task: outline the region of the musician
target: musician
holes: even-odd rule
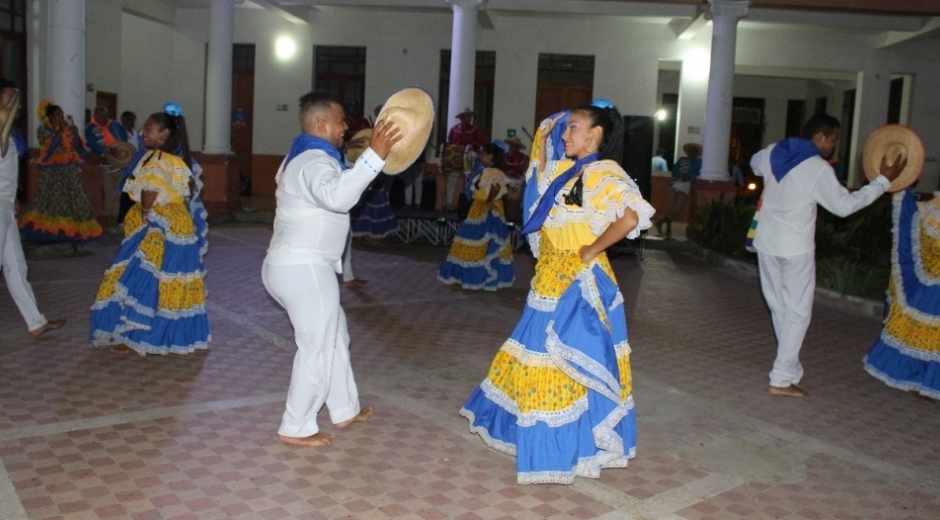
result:
[[[465,176],[472,161],[473,155],[485,142],[482,131],[472,124],[474,113],[471,108],[467,107],[456,116],[461,122],[451,128],[441,154],[441,167],[437,177],[437,183],[435,209],[439,211],[456,209],[460,195],[464,190]]]

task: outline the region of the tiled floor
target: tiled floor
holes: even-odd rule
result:
[[[940,519],[940,408],[886,387],[863,373],[860,359],[880,330],[879,322],[818,305],[803,353],[809,398],[802,400],[768,396],[766,375],[773,357],[773,333],[756,283],[732,277],[681,253],[647,250],[645,261],[620,258],[613,262],[627,303],[639,425],[637,457],[626,470],[606,470],[598,480],[581,479],[572,486],[518,486],[512,459],[485,447],[456,412],[487,369],[492,356],[520,314],[532,268],[532,258],[517,255],[517,286],[494,294],[461,292],[439,284],[433,275],[446,249],[385,243],[361,245],[354,253],[357,275],[370,281],[363,289],[342,290],[352,338],[352,357],[363,403],[378,409],[373,419],[340,432],[321,414],[324,430],[338,435],[336,444],[324,449],[298,449],[280,444],[275,436],[290,373],[293,346],[290,322],[261,286],[260,269],[271,228],[257,224],[214,227],[207,262],[212,341],[208,352],[184,356],[120,356],[92,348],[87,340],[88,308],[116,246],[97,247],[90,256],[31,262],[29,273],[45,314],[70,319],[63,330],[31,339],[4,287],[0,296],[0,519],[170,519],[389,518],[536,519],[540,518],[667,519]]]

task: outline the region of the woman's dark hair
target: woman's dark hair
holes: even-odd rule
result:
[[[602,108],[592,105],[586,105],[574,109],[572,112],[582,112],[588,115],[592,122],[592,127],[600,125],[603,131],[603,136],[602,143],[599,143],[598,150],[602,159],[611,159],[619,164],[622,158],[623,140],[623,119],[618,110],[612,106],[608,108]]]
[[[494,143],[488,143],[481,146],[481,151],[490,154],[493,158],[492,164],[489,166],[502,170],[504,167],[504,150]]]
[[[805,124],[801,136],[806,139],[812,140],[816,134],[821,133],[828,137],[840,129],[841,125],[837,119],[827,114],[816,114],[809,119]]]
[[[160,130],[167,129],[171,132],[159,149],[179,156],[184,160],[188,167],[192,168],[192,159],[191,159],[185,120],[183,115],[175,116],[162,111],[151,115],[150,117],[157,125]]]
[[[62,110],[60,106],[54,104],[50,104],[46,107],[44,115],[47,120],[51,119],[56,110]]]

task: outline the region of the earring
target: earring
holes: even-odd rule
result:
[[[592,150],[588,151],[586,147],[587,146],[585,146],[585,150],[589,153],[593,153],[597,151],[599,147],[596,142],[593,136],[589,136],[585,141],[585,144],[586,145],[589,140],[593,142],[595,142],[595,148]]]

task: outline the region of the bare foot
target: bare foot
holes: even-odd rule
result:
[[[797,397],[802,398],[809,394],[804,389],[792,383],[789,387],[783,387],[769,386],[769,393],[775,395],[787,396],[792,397]]]
[[[346,287],[361,287],[367,284],[368,282],[367,280],[359,279],[352,279],[354,280],[344,281],[343,284]]]
[[[43,335],[46,331],[56,330],[62,327],[66,322],[66,318],[62,318],[58,319],[49,321],[40,327],[32,331],[30,331],[30,335],[37,338]]]
[[[374,412],[374,407],[367,407],[359,411],[361,412],[351,419],[336,424],[336,427],[341,429],[347,427],[356,422],[360,422],[368,420],[372,416]]]
[[[279,440],[286,444],[299,446],[314,447],[328,446],[332,444],[335,436],[321,432],[315,434],[307,437],[292,437],[280,434],[278,434]]]
[[[110,351],[113,353],[122,354],[127,354],[133,351],[133,350],[125,344],[119,344],[111,347]]]

